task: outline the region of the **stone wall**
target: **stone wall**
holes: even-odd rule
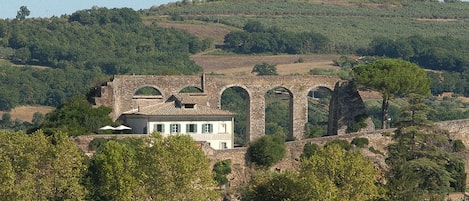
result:
[[[305,132],[305,126],[307,122],[308,98],[308,93],[321,87],[326,88],[332,91],[340,78],[332,76],[320,76],[316,75],[306,76],[215,76],[211,75],[193,76],[154,76],[132,75],[116,75],[112,81],[101,87],[95,100],[97,106],[107,106],[112,108],[111,116],[114,120],[118,119],[123,112],[138,108],[140,103],[146,105],[152,101],[165,100],[173,94],[177,93],[186,87],[195,87],[201,89],[208,97],[209,107],[220,108],[221,100],[221,96],[225,89],[232,87],[239,87],[245,90],[249,97],[247,136],[246,137],[247,141],[253,140],[258,138],[265,134],[265,96],[267,91],[280,87],[286,88],[291,98],[291,117],[290,121],[291,129],[290,133],[294,139],[303,139]],[[161,93],[160,99],[154,99],[146,102],[140,97],[135,97],[135,92],[142,87],[153,87]],[[339,115],[336,120],[342,119]]]

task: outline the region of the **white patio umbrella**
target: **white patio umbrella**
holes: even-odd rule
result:
[[[106,125],[106,126],[99,128],[99,130],[115,130],[115,128],[111,126]]]
[[[133,129],[124,125],[121,125],[113,129],[116,130],[129,130]]]

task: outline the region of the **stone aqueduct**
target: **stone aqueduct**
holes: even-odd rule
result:
[[[111,116],[115,121],[124,112],[138,107],[135,103],[135,94],[137,90],[143,87],[151,87],[156,89],[162,94],[159,98],[163,100],[187,87],[198,87],[208,98],[209,107],[220,108],[221,100],[221,96],[225,89],[232,87],[239,87],[245,90],[249,97],[248,104],[248,124],[246,127],[247,139],[252,140],[261,137],[265,132],[265,96],[268,91],[275,88],[282,87],[288,90],[291,98],[290,113],[291,133],[295,139],[303,139],[305,128],[307,122],[308,102],[308,93],[319,88],[326,88],[333,92],[330,108],[328,133],[331,135],[343,132],[343,127],[350,123],[354,116],[364,111],[364,105],[360,105],[362,101],[357,92],[340,92],[344,90],[337,90],[343,82],[338,77],[324,76],[231,76],[209,75],[204,74],[197,76],[167,76],[135,75],[116,75],[113,80],[100,87],[95,98],[95,104],[98,106],[107,106],[112,108]],[[350,104],[356,105],[352,107],[346,106]],[[352,102],[357,102],[358,99],[358,104],[352,104]]]

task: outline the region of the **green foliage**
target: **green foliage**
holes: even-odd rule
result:
[[[386,175],[388,182],[386,186],[390,200],[421,200],[427,198],[435,198],[442,199],[447,193],[457,191],[464,191],[466,176],[462,159],[457,157],[453,154],[446,151],[451,146],[447,138],[442,135],[431,130],[423,130],[416,127],[405,127],[396,131],[394,137],[395,143],[388,146],[389,153],[386,162],[391,168]]]
[[[214,190],[215,184],[212,173],[210,170],[208,158],[204,154],[197,146],[190,136],[182,135],[174,135],[164,139],[159,133],[154,133],[149,137],[148,142],[142,139],[122,140],[111,139],[106,143],[101,146],[93,157],[91,163],[87,177],[88,185],[91,192],[90,200],[146,200],[150,199],[175,201],[178,200],[210,200],[215,198],[216,194]],[[218,169],[220,173],[225,173],[228,171],[226,167]]]
[[[189,59],[189,55],[212,47],[213,43],[210,39],[202,40],[182,30],[163,28],[156,25],[144,25],[140,18],[139,13],[128,8],[112,9],[94,7],[91,9],[77,11],[70,16],[64,15],[59,18],[24,20],[20,22],[16,20],[0,20],[0,58],[9,60],[16,64],[27,66],[12,66],[5,62],[0,63],[0,110],[8,110],[20,105],[45,105],[57,107],[74,95],[88,93],[91,88],[104,82],[109,79],[111,75],[120,74],[193,74],[202,72],[202,68]]]
[[[379,150],[375,149],[372,145],[370,148],[369,146],[369,151],[371,151],[371,152],[376,154],[383,155],[384,157],[384,153],[383,153]]]
[[[400,41],[399,37],[409,37],[421,33],[428,37],[441,36],[457,38],[468,38],[469,31],[463,28],[468,14],[468,3],[443,3],[435,1],[383,1],[345,1],[349,7],[342,4],[323,3],[300,1],[272,1],[268,3],[257,1],[218,1],[214,3],[209,2],[192,6],[163,6],[149,10],[147,15],[169,15],[174,12],[184,13],[185,17],[208,22],[215,22],[241,29],[247,22],[256,20],[266,27],[271,26],[276,26],[295,33],[314,31],[328,37],[334,43],[328,46],[328,50],[342,54],[350,54],[367,48],[373,38],[382,37]],[[444,23],[437,19],[448,19]]]
[[[246,188],[243,192],[241,198],[242,201],[280,201],[293,200],[300,201],[307,200],[302,193],[304,187],[301,179],[297,173],[291,171],[287,171],[283,173],[273,173],[267,172],[261,173],[251,180]]]
[[[248,97],[247,92],[243,89],[239,87],[233,87],[226,89],[223,93],[221,97],[221,105],[222,109],[234,112],[235,114],[234,121],[235,144],[245,145],[246,132],[247,118],[247,111]]]
[[[91,141],[88,146],[88,149],[92,151],[96,151],[97,150],[109,141],[109,139],[103,138],[95,138],[92,140]]]
[[[308,158],[314,155],[319,149],[320,148],[319,145],[312,143],[307,143],[304,145],[303,152],[301,155],[302,160],[304,158]]]
[[[72,136],[81,135],[93,133],[97,130],[104,125],[110,125],[113,123],[109,115],[112,109],[105,107],[93,108],[91,104],[87,101],[85,96],[81,95],[75,96],[52,112],[47,114],[43,123],[41,124],[40,129],[44,129],[45,133],[51,134],[57,131],[64,131],[68,132]]]
[[[455,152],[459,152],[465,150],[465,146],[463,142],[461,141],[463,140],[458,140],[460,139],[456,140],[455,140],[453,144],[453,151]]]
[[[266,135],[250,143],[248,150],[251,162],[252,162],[261,167],[268,168],[275,164],[279,161],[285,156],[286,152],[284,141],[282,137],[270,135]]]
[[[16,19],[19,20],[25,20],[27,16],[28,17],[30,14],[30,10],[25,6],[21,6],[19,11],[17,12]]]
[[[335,139],[331,141],[329,141],[324,145],[325,147],[335,145],[337,145],[343,149],[347,151],[351,150],[352,149],[352,145],[346,140],[339,139]]]
[[[359,148],[363,148],[369,144],[369,142],[368,138],[357,137],[353,139],[352,138],[351,144],[352,144]]]
[[[354,59],[352,59],[346,56],[342,55],[339,59],[333,60],[334,65],[343,68],[352,68],[359,63],[358,62],[358,61]]]
[[[259,22],[250,20],[246,23],[243,28],[244,31],[233,31],[227,34],[224,39],[225,48],[233,51],[237,53],[249,54],[256,53],[286,53],[290,54],[307,53],[316,53],[325,51],[330,40],[324,35],[312,32],[307,32],[297,33],[286,31],[277,27],[266,28]]]
[[[306,126],[306,136],[310,138],[315,137],[319,137],[323,136],[327,134],[327,128],[329,112],[330,93],[323,93],[325,94],[329,94],[321,97],[316,96],[318,91],[313,91],[315,98],[313,98],[308,100],[308,123]]]
[[[331,69],[327,69],[314,68],[313,70],[312,68],[309,72],[310,75],[323,75],[338,76],[342,79],[347,80],[351,80],[351,70],[347,69],[339,70]]]
[[[40,126],[43,122],[45,118],[44,114],[43,114],[39,112],[35,112],[33,115],[32,122],[33,126],[36,127]]]
[[[139,163],[138,173],[141,184],[148,199],[173,201],[186,200],[209,200],[213,199],[217,196],[214,190],[215,184],[212,173],[209,166],[209,160],[203,152],[195,143],[191,137],[186,135],[174,135],[164,138],[159,134],[153,134],[150,140],[151,146],[145,146],[137,155],[137,159]]]
[[[260,64],[256,64],[252,70],[251,74],[252,73],[256,73],[258,77],[259,76],[277,75],[278,75],[276,65],[274,64],[270,64],[263,62],[265,63]]]
[[[348,132],[357,132],[361,130],[359,129],[366,128],[367,125],[365,121],[369,116],[366,114],[360,114],[362,115],[358,115],[354,117],[355,122],[349,127],[347,129]]]
[[[28,135],[21,133],[15,133],[0,131],[0,139],[2,142],[0,149],[0,185],[0,194],[4,200],[66,200],[70,199],[77,200],[84,200],[87,192],[81,182],[86,170],[85,157],[73,142],[69,140],[68,136],[63,133],[57,133],[52,136],[45,136],[41,131]]]
[[[281,173],[262,173],[253,178],[244,191],[242,197],[242,201],[267,200],[279,201],[288,200],[306,201],[313,200],[324,200],[328,201],[339,200],[361,201],[362,200],[373,200],[382,197],[382,190],[377,184],[379,177],[379,172],[373,167],[372,162],[368,160],[359,152],[347,152],[336,144],[331,146],[318,148],[312,156],[304,159],[301,163],[299,172],[294,172],[288,171]]]
[[[358,84],[381,92],[382,96],[382,119],[381,117],[382,128],[387,128],[388,114],[389,100],[395,97],[406,97],[412,94],[423,96],[426,96],[430,94],[430,81],[425,71],[415,64],[405,61],[397,59],[381,59],[372,63],[358,66],[353,69],[354,77],[357,83]]]
[[[214,176],[214,180],[217,182],[219,186],[224,185],[228,183],[228,179],[226,177],[227,174],[231,173],[231,160],[224,160],[216,162],[213,168]]]
[[[93,157],[90,167],[90,179],[93,187],[92,192],[94,197],[99,200],[133,200],[136,198],[141,198],[142,190],[137,176],[135,170],[138,164],[136,159],[136,155],[135,151],[128,148],[125,144],[121,144],[115,141],[110,141],[105,143]]]
[[[143,87],[139,89],[135,92],[135,95],[145,95],[154,96],[161,95],[161,92],[154,88],[152,87],[146,86],[144,87]]]

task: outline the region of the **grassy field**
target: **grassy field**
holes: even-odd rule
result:
[[[18,119],[22,121],[24,121],[31,122],[33,117],[34,113],[39,112],[43,114],[47,114],[47,113],[52,111],[56,108],[45,106],[19,106],[21,107],[17,107],[10,111],[8,111],[8,113],[10,113],[12,121],[13,120]],[[7,112],[7,111],[0,111],[0,116]]]

